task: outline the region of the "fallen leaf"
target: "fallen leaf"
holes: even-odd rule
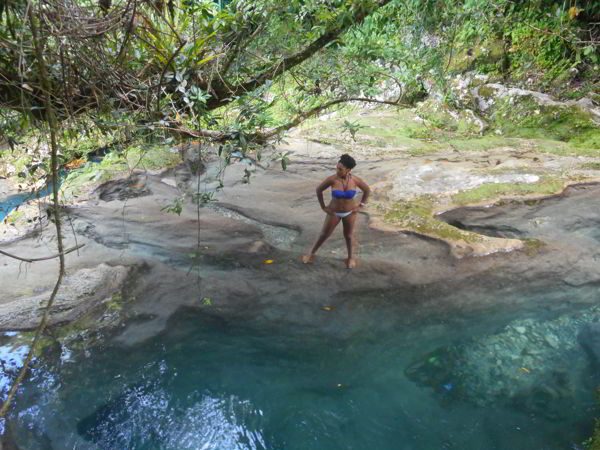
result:
[[[273,264],[274,260],[271,259],[267,259],[262,262],[265,264]]]
[[[580,9],[575,6],[569,8],[568,13],[570,19],[572,20],[576,18],[582,10],[583,9]]]
[[[78,168],[84,165],[87,161],[84,159],[75,159],[65,164],[65,168],[70,170]]]

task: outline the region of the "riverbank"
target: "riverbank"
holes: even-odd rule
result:
[[[185,227],[190,236],[167,234],[158,253],[172,253],[169,247],[194,246],[193,240],[206,242],[206,248],[197,247],[189,253],[209,258],[213,240],[225,245],[218,228],[242,227],[252,238],[235,251],[269,255],[269,250],[290,252],[286,259],[295,259],[310,247],[323,219],[314,197],[314,187],[331,172],[341,152],[351,152],[360,163],[355,170],[374,189],[370,203],[359,219],[359,256],[364,269],[374,262],[410,266],[405,280],[419,283],[457,277],[453,267],[460,266],[467,277],[502,263],[502,258],[490,255],[521,251],[505,260],[524,258],[522,265],[530,264],[529,258],[542,251],[547,243],[532,234],[526,236],[496,231],[492,233],[465,226],[452,219],[452,209],[477,206],[508,205],[512,208],[542,202],[547,198],[567,196],[567,186],[600,181],[600,151],[539,138],[467,135],[455,128],[431,125],[431,105],[410,110],[398,110],[386,107],[362,109],[355,106],[309,121],[293,131],[285,143],[264,152],[265,163],[258,166],[250,160],[236,159],[219,180],[220,159],[215,156],[204,161],[205,169],[198,178],[192,171],[197,164],[194,146],[153,148],[151,152],[132,151],[124,156],[112,155],[95,165],[88,164],[69,174],[61,189],[71,230],[67,235],[69,244],[86,243],[79,256],[69,255],[73,270],[88,269],[94,263],[113,261],[139,247],[136,257],[145,258],[156,245],[152,230],[139,227],[139,222],[162,229]],[[0,226],[0,242],[17,254],[46,255],[53,241],[43,200],[32,200],[11,213]],[[50,285],[52,261],[34,264],[29,270],[41,270],[37,285],[23,289],[11,274],[18,262],[6,263],[3,272],[8,294],[5,303]],[[343,258],[343,242],[337,232],[324,249],[320,258],[331,262],[331,256]],[[352,121],[359,127],[352,140],[342,132],[342,121]],[[270,158],[283,152],[291,161],[286,171]],[[204,192],[206,201],[198,211],[191,200]],[[197,218],[209,220],[200,230]],[[210,192],[223,181],[224,190]],[[425,268],[436,263],[435,275]],[[3,186],[16,185],[10,180],[5,180]],[[120,228],[124,236],[114,235]]]

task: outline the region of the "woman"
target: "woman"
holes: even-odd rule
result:
[[[349,154],[343,154],[336,166],[336,174],[328,177],[317,187],[316,192],[321,208],[327,215],[321,232],[310,253],[301,257],[304,263],[312,263],[319,248],[329,237],[337,225],[342,221],[348,256],[346,260],[346,267],[350,269],[356,267],[356,261],[353,255],[353,235],[358,210],[366,205],[370,192],[369,186],[361,179],[351,174],[351,170],[356,166],[356,162]],[[323,197],[323,192],[331,186],[332,191],[332,201],[326,206]],[[356,199],[357,187],[362,191],[362,197],[359,204]]]

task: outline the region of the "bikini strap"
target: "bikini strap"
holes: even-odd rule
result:
[[[345,193],[347,191],[347,189],[351,175],[349,172],[346,183],[344,184],[343,178],[342,181],[342,186]]]

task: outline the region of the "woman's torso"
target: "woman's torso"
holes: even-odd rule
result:
[[[345,212],[353,210],[356,205],[358,193],[358,187],[353,179],[351,175],[349,175],[347,180],[343,180],[336,176],[331,187],[332,197],[329,207],[336,212]],[[337,196],[346,198],[336,198]]]

